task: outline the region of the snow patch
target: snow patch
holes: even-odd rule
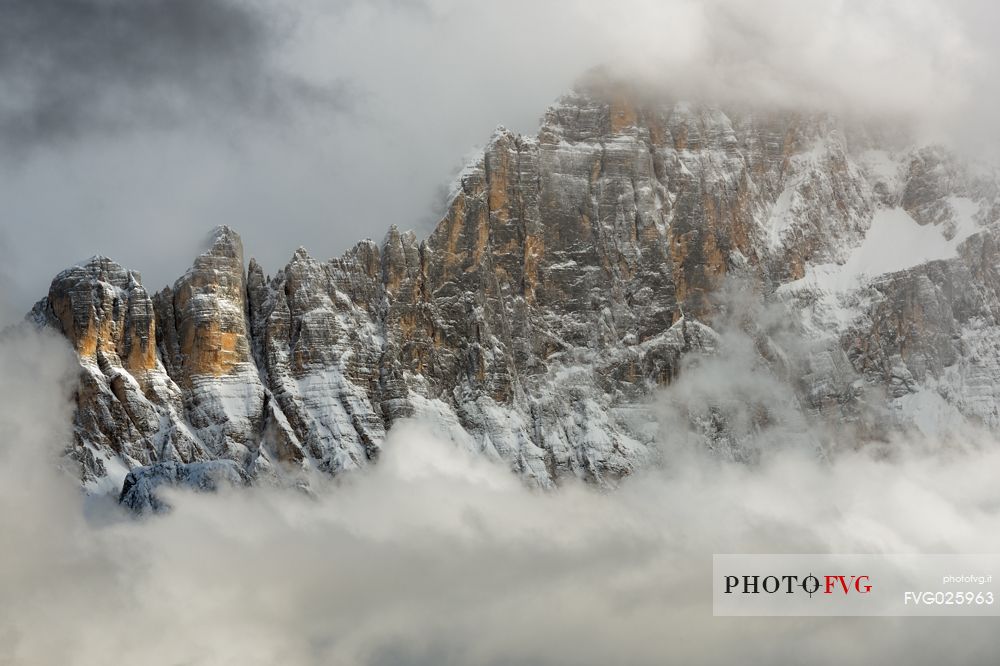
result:
[[[968,206],[956,206],[956,233],[950,240],[945,238],[938,226],[920,225],[902,208],[881,209],[874,215],[871,226],[861,245],[853,250],[847,261],[843,265],[827,264],[807,267],[805,276],[799,280],[784,285],[778,290],[793,291],[810,288],[815,290],[841,292],[858,288],[866,278],[904,270],[930,261],[949,259],[956,256],[957,246],[978,230]]]

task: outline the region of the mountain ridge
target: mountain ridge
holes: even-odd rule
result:
[[[786,383],[802,419],[832,421],[879,439],[887,417],[893,428],[917,428],[914,401],[956,410],[958,421],[1000,428],[992,383],[1000,369],[984,352],[1000,344],[997,250],[1000,197],[996,179],[973,173],[947,152],[932,146],[899,151],[897,138],[885,139],[821,114],[778,113],[761,115],[704,104],[645,102],[623,85],[579,87],[548,109],[536,138],[496,131],[477,162],[463,171],[445,216],[424,241],[391,226],[381,244],[365,239],[337,258],[320,263],[300,247],[283,269],[268,277],[253,258],[244,271],[242,240],[226,225],[215,230],[211,246],[173,286],[149,295],[137,274],[101,257],[59,274],[31,317],[67,336],[82,361],[72,457],[80,463],[85,486],[111,489],[153,464],[232,460],[251,476],[281,476],[310,468],[337,474],[374,463],[387,428],[407,415],[428,418],[460,445],[505,462],[529,483],[550,488],[569,476],[608,486],[661,456],[651,395],[676,381],[686,363],[719,353],[719,296],[732,281],[785,308],[805,348]],[[688,407],[683,418],[708,446],[738,458],[752,453],[772,417],[746,418],[709,402]],[[902,257],[885,272],[884,246],[867,246],[882,236],[908,243],[927,236],[936,255],[930,262]],[[877,416],[865,415],[874,392]]]

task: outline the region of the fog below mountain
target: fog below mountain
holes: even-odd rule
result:
[[[691,367],[657,396],[660,464],[628,477],[612,492],[565,480],[552,493],[528,489],[509,469],[455,447],[433,424],[405,419],[392,427],[377,465],[339,476],[313,478],[308,491],[264,485],[209,494],[164,491],[173,511],[137,519],[109,497],[85,496],[64,451],[71,440],[78,357],[57,334],[8,329],[0,335],[0,586],[0,664],[331,664],[994,663],[1000,644],[995,618],[713,618],[712,553],[1000,553],[1000,442],[971,429],[941,439],[899,435],[859,449],[849,433],[781,420],[790,389],[754,374],[753,344],[723,330],[723,354]],[[768,106],[816,108],[894,122],[976,157],[997,157],[997,7],[981,0],[844,3],[756,2],[510,0],[502,3],[431,0],[304,2],[205,0],[19,0],[0,6],[0,200],[0,329],[21,319],[59,270],[91,255],[104,254],[140,271],[150,293],[184,272],[212,226],[232,224],[271,275],[303,244],[317,257],[335,256],[365,236],[380,239],[391,223],[426,233],[439,220],[446,184],[498,123],[531,135],[543,110],[591,66],[604,64],[659,92]],[[686,416],[714,400],[745,409],[762,400],[778,418],[754,438],[752,463],[737,463],[700,448]]]
[[[111,498],[83,498],[71,473],[56,469],[57,455],[69,435],[75,360],[61,339],[24,332],[7,335],[0,346],[0,527],[9,545],[0,558],[5,603],[0,613],[0,659],[14,663],[274,664],[593,664],[859,662],[976,663],[1000,647],[991,618],[712,618],[711,554],[732,552],[996,552],[1000,547],[1000,495],[994,479],[1000,456],[995,442],[966,438],[949,446],[912,440],[859,451],[845,450],[825,459],[776,435],[776,446],[754,466],[725,462],[688,447],[681,436],[662,443],[665,465],[634,476],[609,494],[571,482],[550,493],[527,490],[511,472],[442,441],[429,423],[401,422],[390,432],[380,463],[367,470],[313,483],[313,493],[263,487],[205,495],[171,492],[172,513],[139,519],[125,514]],[[668,392],[659,397],[666,408],[680,398]]]

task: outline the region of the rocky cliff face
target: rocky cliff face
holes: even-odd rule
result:
[[[886,430],[974,423],[999,428],[1000,318],[1000,195],[995,174],[970,170],[941,149],[911,146],[889,135],[816,114],[736,109],[644,98],[624,84],[602,81],[583,85],[547,111],[537,137],[529,138],[498,129],[480,159],[460,174],[446,216],[426,240],[391,228],[380,245],[364,240],[339,259],[318,262],[301,249],[272,277],[252,259],[246,272],[240,238],[227,226],[216,230],[211,246],[175,284],[150,297],[137,275],[102,257],[59,274],[32,317],[61,331],[77,349],[82,367],[73,456],[81,462],[85,484],[119,486],[126,470],[161,463],[152,476],[163,477],[164,464],[230,459],[248,476],[281,475],[312,467],[335,475],[376,461],[386,430],[402,416],[425,416],[462,445],[506,462],[527,481],[546,488],[569,476],[609,485],[660,455],[654,441],[673,436],[656,430],[651,394],[677,381],[695,358],[712,358],[722,345],[717,316],[734,308],[717,297],[735,282],[782,311],[781,333],[744,317],[736,326],[749,334],[759,361],[750,369],[787,388],[792,420],[851,426],[866,439],[884,437]],[[708,445],[741,457],[777,415],[765,399],[750,418],[709,397],[683,405],[685,417]]]

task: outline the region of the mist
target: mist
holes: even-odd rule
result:
[[[761,364],[759,337],[738,329],[745,311],[720,329],[718,356],[691,360],[675,385],[656,396],[661,464],[629,477],[612,493],[567,480],[553,493],[527,489],[509,470],[457,447],[427,422],[403,421],[392,427],[378,465],[336,479],[312,478],[311,492],[263,486],[201,494],[165,490],[172,512],[136,519],[109,497],[85,497],[63,452],[71,439],[77,359],[60,336],[15,328],[0,333],[0,529],[8,544],[0,554],[0,664],[418,664],[907,663],[992,663],[1000,644],[993,618],[713,618],[710,556],[715,552],[1000,553],[1000,448],[994,437],[968,430],[939,439],[914,432],[859,449],[850,428],[831,431],[807,420],[779,372],[796,372],[812,349],[786,347],[779,363]],[[0,328],[21,318],[61,268],[98,253],[140,271],[150,292],[176,279],[194,258],[207,230],[221,222],[240,230],[246,250],[273,273],[303,244],[316,257],[335,256],[366,236],[378,239],[392,223],[426,233],[437,222],[443,187],[498,124],[532,135],[545,108],[592,66],[602,65],[672,94],[752,104],[807,107],[910,123],[924,136],[983,157],[997,154],[996,8],[983,0],[833,3],[654,0],[463,2],[459,0],[304,1],[292,8],[275,0],[172,2],[161,0],[37,0],[0,6]],[[738,436],[731,450],[708,450],[696,423],[708,407],[726,410]],[[783,312],[754,311],[753,320],[780,344]]]
[[[23,313],[42,295],[58,270],[99,253],[143,273],[145,287],[155,291],[184,273],[205,231],[223,222],[241,231],[247,249],[270,273],[282,267],[300,244],[320,259],[336,256],[364,237],[379,240],[392,223],[425,235],[439,219],[447,184],[475,147],[484,144],[497,124],[533,135],[544,110],[590,68],[601,65],[673,94],[764,105],[800,106],[881,118],[898,116],[924,133],[982,153],[995,152],[998,136],[991,112],[997,100],[995,26],[998,12],[991,3],[974,0],[805,4],[788,0],[756,2],[672,0],[467,2],[456,0],[310,0],[291,6],[271,0],[213,0],[206,2],[93,0],[6,2],[0,10],[0,79],[5,91],[0,110],[0,237],[6,238],[0,253],[11,312]]]
[[[76,360],[61,337],[20,329],[8,331],[0,343],[0,524],[9,544],[0,557],[0,663],[287,664],[479,664],[844,663],[848,662],[981,663],[1000,646],[992,618],[713,618],[710,555],[730,552],[945,553],[996,552],[1000,547],[1000,492],[994,482],[1000,451],[994,439],[981,435],[950,444],[901,437],[877,448],[844,446],[820,456],[810,446],[795,446],[779,403],[773,425],[762,429],[755,459],[739,462],[705,449],[674,408],[693,399],[754,410],[743,398],[748,383],[761,380],[715,382],[718,366],[703,361],[656,398],[663,406],[662,464],[636,474],[611,493],[570,481],[550,493],[527,488],[509,469],[463,450],[426,422],[400,421],[389,432],[379,464],[357,473],[312,479],[310,493],[264,485],[207,495],[166,490],[172,512],[139,519],[123,512],[112,497],[84,497],[61,453],[69,439]],[[721,328],[719,356],[733,376],[751,368],[755,353],[737,331]]]

